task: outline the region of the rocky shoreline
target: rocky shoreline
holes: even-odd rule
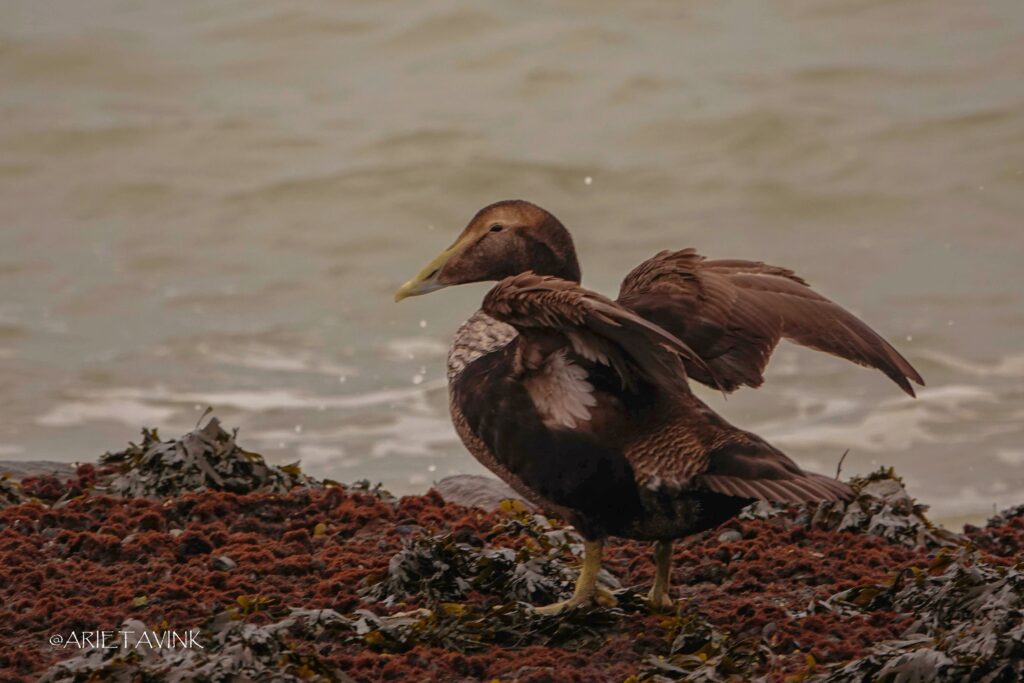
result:
[[[141,442],[86,466],[26,469],[0,482],[0,639],[0,680],[79,680],[572,681],[766,680],[771,681],[959,680],[1014,681],[1024,677],[1024,505],[957,534],[935,527],[890,470],[850,482],[859,493],[853,503],[800,507],[750,506],[739,519],[676,546],[673,581],[677,607],[672,614],[651,613],[638,598],[650,578],[649,546],[631,542],[612,542],[603,580],[619,597],[618,607],[583,610],[559,617],[537,616],[527,605],[550,601],[570,592],[580,541],[574,532],[514,499],[500,482],[478,478],[446,479],[425,495],[396,498],[366,483],[346,485],[309,478],[296,465],[277,467],[241,447],[214,419],[200,429],[168,442],[146,430]],[[163,634],[196,630],[198,641],[193,647],[78,647],[75,634],[102,631]]]
[[[70,463],[54,461],[10,461],[0,460],[0,475],[12,480],[19,481],[31,477],[52,476],[65,479],[73,477],[76,467]]]

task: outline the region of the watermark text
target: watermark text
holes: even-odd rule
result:
[[[147,630],[119,630],[73,631],[67,634],[52,634],[49,639],[50,645],[63,649],[177,649],[204,648],[198,641],[201,631],[196,629],[181,632],[170,630],[159,632]]]

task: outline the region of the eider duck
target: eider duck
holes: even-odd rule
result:
[[[458,329],[448,359],[450,411],[457,433],[475,458],[537,506],[570,522],[586,541],[583,565],[571,598],[537,610],[550,614],[591,602],[607,604],[615,599],[596,583],[605,538],[621,537],[654,542],[655,576],[648,598],[654,608],[670,608],[669,582],[673,540],[719,526],[755,499],[791,503],[848,499],[852,491],[838,480],[805,471],[759,436],[731,425],[692,393],[688,378],[730,393],[742,386],[759,387],[769,358],[781,337],[883,372],[913,397],[912,381],[923,386],[922,377],[889,343],[851,313],[816,292],[790,270],[752,261],[707,259],[694,250],[664,251],[637,266],[624,280],[615,301],[585,288],[570,232],[552,214],[529,202],[511,199],[481,208],[455,242],[396,292],[395,301],[463,283],[498,281],[478,310]]]

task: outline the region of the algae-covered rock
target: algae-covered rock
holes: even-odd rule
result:
[[[971,525],[965,526],[965,534],[975,546],[994,556],[1019,560],[1021,549],[1024,544],[1024,505],[1018,505],[1007,509],[989,519],[985,527],[981,528]]]
[[[789,524],[810,526],[820,529],[861,533],[875,536],[909,547],[937,548],[957,546],[967,542],[964,536],[937,526],[926,517],[928,506],[917,502],[907,493],[903,480],[897,476],[892,468],[882,468],[864,477],[855,477],[848,481],[856,496],[849,502],[830,501],[804,506],[789,506],[759,501],[745,509],[739,516],[743,519],[765,519],[781,517]]]
[[[298,486],[305,487],[322,485],[314,479],[302,473],[297,463],[283,466],[268,465],[261,455],[242,449],[236,442],[237,431],[229,433],[222,428],[217,418],[211,418],[205,426],[188,433],[179,439],[161,441],[156,430],[143,429],[142,444],[131,444],[127,449],[101,456],[100,467],[110,473],[96,482],[95,491],[122,497],[162,497],[211,490],[236,493],[265,492],[282,493]]]
[[[516,517],[509,520],[496,533],[525,536],[528,541],[517,549],[477,545],[456,541],[456,534],[424,535],[411,539],[401,551],[390,559],[386,575],[372,578],[363,592],[364,596],[390,604],[418,596],[440,601],[462,599],[471,591],[493,595],[506,602],[550,603],[571,592],[577,570],[565,562],[568,555],[574,565],[582,548],[582,539],[568,527],[554,527],[543,515],[533,515],[523,510]],[[620,586],[605,570],[598,576],[603,585],[612,589]]]
[[[7,680],[196,680],[351,680],[362,680],[541,681],[838,681],[1021,680],[1022,622],[1020,551],[1024,542],[1024,508],[1009,510],[962,537],[935,528],[889,469],[852,481],[857,498],[845,505],[749,506],[738,521],[674,544],[673,610],[654,613],[642,599],[652,579],[651,544],[615,539],[605,549],[605,587],[617,588],[617,607],[585,607],[546,617],[529,608],[570,595],[583,546],[576,532],[505,496],[496,509],[458,506],[434,493],[397,499],[367,482],[325,487],[292,467],[275,468],[237,445],[215,420],[178,440],[164,441],[148,430],[140,443],[77,471],[74,483],[47,478],[21,488],[29,503],[1,508],[0,635],[11,655],[0,654],[0,678]],[[40,646],[49,636],[105,628],[141,629],[147,627],[201,630],[200,647],[78,650]]]
[[[864,477],[855,477],[849,483],[857,495],[849,503],[827,502],[820,505],[811,522],[819,528],[841,531],[857,531],[884,538],[889,541],[912,547],[939,547],[960,545],[965,541],[963,536],[935,525],[925,516],[929,506],[916,502],[907,492],[902,479],[896,475],[892,468],[882,468]]]
[[[489,511],[498,509],[504,501],[516,501],[526,509],[533,510],[534,506],[504,482],[494,477],[490,476],[464,474],[445,477],[434,484],[434,489],[447,502],[465,506],[478,508]]]

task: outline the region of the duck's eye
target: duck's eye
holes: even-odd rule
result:
[[[504,226],[500,224],[495,224],[491,226],[489,231],[493,233],[500,232],[504,230]]]

